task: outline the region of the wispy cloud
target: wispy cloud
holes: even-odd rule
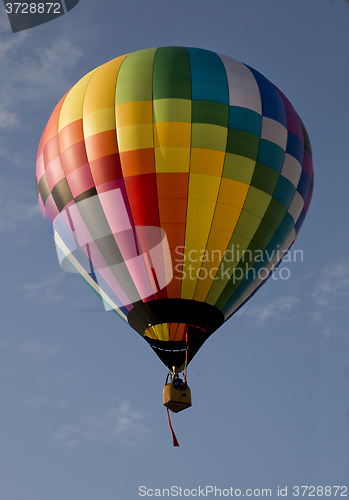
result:
[[[292,311],[295,305],[299,303],[299,298],[292,296],[282,296],[269,303],[256,306],[248,308],[246,312],[249,316],[253,317],[258,324],[263,325],[270,319],[275,319],[282,320],[289,319],[291,311]]]
[[[57,303],[63,300],[65,296],[63,292],[63,286],[62,286],[64,275],[63,273],[58,273],[51,276],[39,283],[31,284],[25,284],[21,285],[21,289],[24,294],[25,299],[32,302],[39,303]]]
[[[340,262],[327,267],[323,270],[322,276],[315,282],[314,290],[312,296],[316,306],[323,308],[329,308],[336,309],[347,308],[349,303],[349,264],[346,262]]]
[[[16,183],[12,181],[5,180],[1,175],[0,180],[1,191],[0,189],[0,203],[1,207],[0,216],[0,232],[16,232],[17,236],[16,241],[26,240],[28,235],[32,232],[35,226],[39,227],[39,221],[42,222],[42,217],[38,204],[32,202],[32,195],[28,193],[28,189],[21,182]]]
[[[116,405],[113,399],[105,408],[95,407],[81,418],[79,422],[66,425],[57,431],[53,436],[54,441],[61,447],[66,449],[70,449],[82,444],[95,442],[102,443],[110,442],[130,446],[134,446],[142,442],[145,443],[148,439],[152,431],[151,427],[147,424],[147,417],[143,414],[133,409],[127,400]]]

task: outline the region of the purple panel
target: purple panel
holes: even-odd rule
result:
[[[277,89],[283,101],[285,108],[287,116],[287,128],[289,132],[295,135],[303,141],[304,143],[302,127],[300,121],[296,112],[290,102],[282,92],[278,89]]]
[[[302,170],[307,174],[309,178],[311,178],[313,170],[313,164],[311,155],[306,151],[304,151],[304,156]]]

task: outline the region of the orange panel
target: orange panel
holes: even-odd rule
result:
[[[189,173],[157,173],[156,175],[158,195],[158,198],[183,198],[187,199],[188,191]]]
[[[160,224],[165,223],[185,223],[186,219],[187,207],[187,200],[182,198],[182,199],[158,199],[159,206],[159,210]]]
[[[118,150],[115,132],[116,131],[110,130],[93,135],[85,139],[85,141],[88,158],[90,162],[96,159],[118,153]]]
[[[62,129],[59,133],[59,143],[60,151],[62,152],[72,145],[81,141],[84,140],[83,128],[83,124],[82,120],[77,120],[71,123]]]
[[[143,174],[148,173],[155,173],[154,151],[152,147],[147,149],[143,149],[128,151],[120,153],[120,158],[124,177]]]

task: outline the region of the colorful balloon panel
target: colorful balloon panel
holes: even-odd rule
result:
[[[203,49],[179,47],[165,47],[143,50],[116,58],[86,75],[64,96],[54,111],[42,135],[37,158],[37,178],[39,205],[54,237],[62,269],[78,272],[102,298],[106,307],[115,311],[146,339],[166,365],[179,367],[183,362],[185,350],[188,343],[190,361],[204,341],[258,290],[295,240],[309,206],[313,183],[313,170],[310,143],[304,126],[290,103],[278,88],[253,68],[231,58]]]

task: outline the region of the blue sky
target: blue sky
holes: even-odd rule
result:
[[[4,500],[115,500],[136,500],[142,485],[152,490],[178,486],[188,490],[211,485],[220,488],[270,488],[277,497],[277,487],[287,487],[291,498],[293,485],[349,486],[349,381],[348,298],[349,294],[348,207],[349,7],[345,0],[145,0],[105,1],[81,0],[73,10],[53,22],[13,35],[3,7],[0,11],[0,186],[1,318],[0,341],[0,497]],[[294,249],[301,250],[304,258],[282,264],[290,278],[270,280],[256,296],[206,343],[190,365],[188,374],[194,407],[172,418],[181,447],[173,448],[161,395],[167,371],[144,341],[114,314],[105,312],[102,303],[76,275],[63,273],[58,266],[54,244],[38,209],[35,187],[35,156],[41,133],[56,103],[85,73],[114,57],[139,49],[169,45],[197,46],[220,52],[249,64],[275,83],[288,97],[307,127],[313,150],[315,181],[313,200]]]

